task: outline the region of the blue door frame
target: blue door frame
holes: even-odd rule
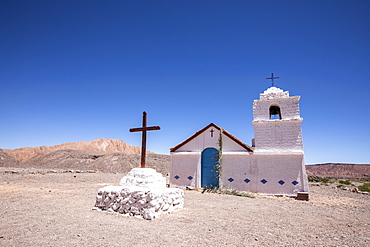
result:
[[[219,187],[218,170],[217,166],[219,153],[217,149],[213,148],[207,148],[205,149],[204,149],[201,155],[201,186],[204,187]]]

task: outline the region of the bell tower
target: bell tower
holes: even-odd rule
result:
[[[304,120],[300,117],[299,101],[301,96],[289,96],[289,92],[273,86],[260,94],[260,99],[253,101],[253,119],[252,123],[254,127],[254,142],[255,152],[272,153],[303,153],[301,122]]]

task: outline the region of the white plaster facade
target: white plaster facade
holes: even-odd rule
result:
[[[188,186],[198,188],[202,187],[202,168],[204,161],[202,152],[210,148],[218,149],[220,155],[219,186],[228,189],[266,194],[297,195],[298,192],[308,192],[308,185],[307,176],[305,171],[301,124],[303,120],[300,116],[299,103],[300,96],[289,97],[289,92],[275,87],[271,87],[261,94],[259,99],[253,101],[253,122],[255,139],[252,147],[245,144],[227,131],[212,123],[199,131],[180,144],[171,149],[170,184],[176,187],[184,187]]]

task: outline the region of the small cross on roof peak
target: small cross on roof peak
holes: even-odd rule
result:
[[[274,79],[279,79],[279,77],[274,77],[274,75],[275,74],[271,73],[271,77],[265,79],[269,79],[272,80],[272,86],[274,86]]]

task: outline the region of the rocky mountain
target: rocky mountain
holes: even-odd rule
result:
[[[69,149],[74,150],[80,150],[96,152],[105,153],[114,153],[119,152],[130,155],[131,154],[140,154],[141,148],[137,146],[128,145],[124,141],[116,139],[109,139],[101,138],[91,141],[84,141],[73,143],[66,143],[58,145],[51,146],[31,147],[26,147],[15,149],[2,149],[6,152],[21,162],[27,161],[33,158],[42,156],[58,150],[65,150]],[[152,153],[151,151],[146,153]]]
[[[66,143],[53,146],[27,147],[16,149],[0,149],[0,166],[25,167],[59,168],[75,170],[87,170],[118,173],[127,173],[134,167],[140,167],[141,151],[141,147],[129,145],[123,141],[116,139],[106,139],[102,138],[91,141],[85,141],[73,143]],[[161,155],[148,151],[146,159],[146,167],[154,168],[165,176],[169,172],[170,160],[170,155]]]
[[[0,150],[0,166],[17,166],[19,165],[19,161],[12,156],[10,155],[6,152],[1,149]]]
[[[60,168],[67,169],[89,171],[87,170],[115,173],[128,173],[133,167],[140,167],[140,162],[141,154],[126,154],[119,152],[109,154],[105,154],[100,152],[96,152],[81,150],[58,150],[53,152],[52,152],[45,155],[33,158],[25,162],[19,163],[19,166],[26,167]],[[153,168],[164,175],[169,174],[170,160],[170,155],[164,155],[151,153],[146,155],[146,167]]]
[[[328,177],[339,178],[365,178],[370,179],[370,164],[352,164],[332,163],[326,163],[328,164],[306,165],[306,171],[308,176]]]

